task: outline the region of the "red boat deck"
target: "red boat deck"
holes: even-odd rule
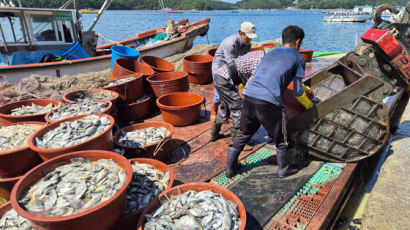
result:
[[[229,188],[235,190],[235,185],[240,181],[246,184],[247,178],[251,172],[259,163],[253,164],[251,168],[232,180],[226,178],[223,172],[225,168],[228,146],[231,142],[230,134],[231,123],[224,124],[222,128],[225,137],[215,142],[209,142],[210,132],[212,124],[209,120],[210,110],[213,97],[213,84],[192,87],[189,91],[200,94],[206,99],[205,106],[201,111],[200,121],[195,124],[184,127],[175,127],[173,138],[174,144],[170,165],[174,169],[176,184],[180,183],[199,182],[213,182]],[[339,207],[350,183],[357,168],[357,164],[348,164],[341,167],[340,173],[331,183],[327,182],[316,192],[315,199],[311,199],[307,203],[303,203],[302,208],[312,214],[308,218],[299,213],[284,213],[276,209],[273,213],[265,213],[264,220],[269,219],[270,221],[258,224],[256,228],[253,222],[248,221],[247,229],[262,229],[261,225],[265,229],[280,229],[284,221],[289,224],[291,221],[295,227],[297,223],[304,229],[324,229],[329,226],[331,218]],[[253,162],[255,157],[267,152],[272,156],[275,152],[270,145],[266,145],[266,141],[263,133],[259,133],[259,136],[253,140],[257,143],[252,151],[243,151],[240,156],[243,162]],[[334,58],[320,58],[320,61],[314,60],[313,62],[307,63],[305,79],[306,80],[332,64],[338,59]],[[295,186],[297,190],[306,184],[306,180],[314,178],[313,174],[316,172],[317,168]],[[298,195],[292,189],[292,194],[288,194],[288,197],[280,203],[274,203],[281,207],[285,205],[293,195]],[[163,121],[162,116],[158,113],[157,115],[145,121]],[[262,176],[271,176],[275,172],[270,171]],[[246,196],[237,195],[246,203]],[[252,210],[247,210],[250,217],[253,215]],[[309,167],[300,171],[309,171]],[[246,185],[242,189],[247,190]],[[315,186],[319,187],[318,183]]]

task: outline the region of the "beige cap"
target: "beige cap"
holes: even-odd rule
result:
[[[241,25],[240,31],[245,33],[247,37],[248,37],[252,39],[257,37],[256,32],[255,34],[256,29],[254,24],[250,22],[243,22]]]

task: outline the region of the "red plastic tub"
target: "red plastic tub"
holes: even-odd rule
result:
[[[150,107],[151,103],[150,103],[152,96],[150,95],[149,94],[148,98],[142,101],[134,103],[118,105],[118,112],[120,120],[124,122],[135,121],[143,118],[148,115],[149,115],[150,111]]]
[[[143,56],[141,59],[143,63],[144,63],[150,66],[154,71],[158,73],[165,72],[169,72],[174,71],[174,65],[170,62],[163,58],[158,57],[154,56]]]
[[[113,230],[132,230],[136,229],[138,223],[138,219],[140,215],[144,210],[146,208],[142,208],[131,214],[121,216],[114,227]],[[154,166],[155,168],[164,173],[168,171],[169,172],[169,176],[170,178],[168,186],[166,189],[167,190],[171,188],[173,184],[174,180],[174,176],[173,169],[164,163],[160,161],[152,159],[146,158],[135,158],[130,160],[131,164],[134,164],[135,162],[147,164]]]
[[[173,195],[177,195],[192,190],[198,192],[206,190],[210,190],[216,193],[220,193],[225,199],[233,201],[234,203],[238,205],[238,209],[239,217],[241,221],[241,226],[240,224],[239,230],[244,230],[246,225],[246,211],[244,206],[241,201],[234,193],[227,189],[217,185],[210,183],[190,183],[177,186],[165,191],[164,193],[161,193],[158,201],[157,199],[150,203],[150,204],[139,217],[138,226],[137,230],[143,230],[145,222],[145,215],[153,212],[159,205],[159,200],[166,199],[165,196],[170,197]]]
[[[122,213],[125,203],[127,188],[131,181],[132,177],[132,167],[128,160],[119,154],[113,152],[97,150],[91,150],[87,151],[82,151],[74,152],[62,155],[39,165],[28,172],[20,179],[12,190],[11,201],[12,206],[18,214],[27,219],[31,222],[35,229],[64,230],[74,229],[79,230],[102,229],[110,229],[116,222]],[[71,163],[71,159],[78,157],[87,158],[94,161],[101,159],[111,159],[124,169],[127,177],[122,188],[115,193],[113,197],[89,209],[72,215],[64,216],[41,216],[33,214],[23,209],[18,202],[27,190],[31,186],[47,174],[59,166]]]
[[[213,58],[214,58],[215,54],[217,50],[217,48],[212,48],[208,50],[207,53],[207,54]]]
[[[156,159],[164,162],[168,160],[168,157],[171,152],[173,143],[172,142],[172,136],[174,132],[174,128],[171,124],[164,122],[148,122],[144,123],[140,123],[134,124],[130,126],[125,127],[116,132],[113,139],[116,146],[125,150],[125,155],[127,158],[144,157]],[[162,140],[148,145],[137,147],[130,147],[122,145],[118,142],[119,137],[122,135],[122,131],[131,131],[150,127],[165,127],[170,133]]]
[[[0,179],[0,197],[6,199],[6,200],[10,200],[10,195],[12,190],[14,186],[21,177],[22,176],[15,176],[17,177],[1,178]]]
[[[176,92],[186,92],[189,90],[189,86],[188,75],[186,72],[167,72],[163,73],[159,73],[147,78],[147,79],[151,86],[156,97],[160,97],[164,95]]]
[[[109,90],[115,91],[115,92],[119,93],[119,98],[124,101],[129,101],[134,100],[138,98],[143,95],[144,91],[142,73],[135,73],[123,77],[123,78],[134,77],[135,79],[128,82],[126,82],[113,86],[107,86],[112,82],[117,80],[115,80],[111,81],[103,85],[102,88]]]
[[[41,158],[46,161],[59,156],[63,154],[75,151],[90,150],[97,150],[95,149],[104,150],[112,150],[113,146],[112,135],[112,129],[115,122],[113,117],[109,115],[103,114],[92,114],[99,116],[107,116],[111,122],[110,126],[104,131],[98,135],[84,142],[74,145],[66,147],[50,149],[40,148],[35,145],[35,137],[42,137],[46,133],[51,130],[56,128],[62,123],[68,121],[73,121],[85,117],[91,114],[84,114],[78,116],[72,117],[65,119],[59,121],[48,125],[38,131],[31,136],[28,142],[31,149],[38,153]]]
[[[17,116],[9,115],[12,109],[14,109],[20,107],[24,105],[32,105],[33,103],[40,106],[45,106],[51,103],[55,106],[59,106],[64,104],[63,103],[57,100],[39,99],[28,99],[30,100],[25,100],[21,101],[13,102],[6,104],[0,107],[0,121],[1,121],[3,125],[7,125],[19,122],[32,121],[46,122],[45,121],[45,117],[46,113],[37,114],[31,115],[27,115]]]
[[[112,115],[115,111],[115,109],[112,105],[111,101],[105,100],[94,100],[97,102],[108,103],[107,109],[106,107],[101,113],[102,114],[108,114]],[[53,112],[46,114],[45,119],[47,123],[53,123],[58,122],[49,118],[52,116]],[[75,102],[73,103],[77,103],[79,102]]]
[[[299,49],[299,51],[298,52],[304,57],[306,62],[310,62],[311,61],[313,56],[314,50],[310,49]]]
[[[169,123],[175,126],[186,126],[196,122],[199,118],[200,114],[200,109],[201,105],[204,101],[204,98],[200,95],[195,93],[185,92],[178,92],[165,95],[157,99],[156,103],[160,110],[164,121]]]
[[[212,77],[212,63],[213,59],[211,56],[207,55],[188,55],[190,56],[185,56],[183,59],[183,69],[189,74],[188,77],[190,83],[195,84],[205,84],[210,82]]]
[[[0,153],[0,177],[10,177],[24,174],[26,172],[35,166],[43,162],[36,152],[30,149],[28,146],[22,148],[11,150],[6,152]],[[44,126],[47,124],[43,122],[20,122],[11,125],[24,124],[34,124]]]
[[[119,94],[116,92],[115,91],[98,88],[99,89],[86,89],[69,92],[65,94],[64,93],[63,100],[68,103],[72,103],[76,102],[74,99],[75,95],[79,94],[83,94],[86,98],[88,98],[92,99],[93,95],[100,94],[100,93],[103,94],[108,95],[112,94],[115,96],[112,98],[107,100],[111,101],[113,107],[115,108],[116,106],[116,102],[119,97]]]
[[[142,73],[144,77],[150,76],[154,74],[154,70],[148,65],[144,63],[134,60],[126,58],[117,58],[115,61],[110,80],[114,80],[122,78],[127,75],[137,73]]]

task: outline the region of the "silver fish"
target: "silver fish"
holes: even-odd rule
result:
[[[11,110],[10,116],[11,115],[19,116],[22,115],[32,115],[39,114],[48,113],[58,108],[60,106],[55,106],[51,103],[45,106],[42,106],[32,103],[32,105],[24,105],[20,107]]]
[[[92,100],[87,99],[82,101],[73,103],[69,103],[63,106],[52,112],[49,116],[50,119],[54,121],[58,121],[66,118],[84,114],[97,113],[101,113],[110,105],[107,103],[94,101]]]
[[[129,82],[136,79],[135,77],[127,77],[129,78],[125,78],[119,79],[109,83],[109,84],[106,85],[106,87],[119,85],[120,84],[124,83]]]
[[[0,127],[0,153],[8,151],[15,149],[18,149],[23,148],[28,146],[28,140],[31,135],[38,130],[43,127],[42,125],[34,124],[15,124],[17,125],[1,126]]]
[[[23,217],[17,214],[14,209],[11,209],[3,214],[3,215],[0,219],[0,229],[5,230],[30,230],[34,229],[29,221]]]
[[[78,92],[74,94],[71,100],[76,101],[80,101],[88,99],[89,100],[109,100],[114,98],[115,96],[115,94],[111,93],[99,92],[87,91],[84,93]]]
[[[148,145],[162,140],[169,134],[169,131],[164,127],[158,127],[160,128],[152,127],[148,127],[150,128],[146,128],[130,131],[131,132],[122,131],[122,133],[118,140],[120,144],[125,145],[123,146],[135,147]]]
[[[73,158],[69,164],[63,165],[58,167],[30,187],[19,201],[20,205],[28,211],[35,214],[45,216],[66,216],[86,210],[95,206],[102,202],[111,198],[124,184],[126,177],[125,171],[111,159],[101,159],[97,161],[93,161],[83,158]]]
[[[150,214],[149,214],[144,217],[148,220],[143,228],[147,230],[152,229],[164,229],[168,230],[173,229],[198,229],[203,228],[201,229],[234,230],[238,229],[241,223],[236,204],[229,200],[227,200],[221,195],[208,190],[199,192],[196,192],[191,190],[176,196],[171,196],[169,200],[165,199],[161,200],[160,206]]]

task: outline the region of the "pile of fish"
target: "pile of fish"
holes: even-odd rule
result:
[[[75,93],[72,98],[70,98],[71,100],[76,101],[80,101],[88,99],[91,100],[109,100],[114,98],[116,96],[112,93],[98,92],[100,91],[95,92],[95,93],[91,91],[92,92],[87,93],[83,93],[79,92]]]
[[[91,208],[111,198],[117,191],[121,189],[125,182],[126,178],[126,173],[122,168],[111,159],[101,159],[97,161],[93,161],[85,158],[73,158],[69,164],[63,165],[50,172],[44,177],[30,187],[19,202],[20,205],[29,212],[36,215],[47,216],[65,216],[74,214]]]
[[[18,149],[23,148],[28,146],[28,140],[30,136],[38,130],[44,126],[37,124],[15,124],[17,125],[1,126],[0,129],[0,153],[8,151],[15,149]]]
[[[15,210],[14,209],[10,209],[10,210],[4,213],[0,220],[0,229],[5,230],[29,230],[34,229],[29,221],[23,217],[17,214]]]
[[[74,103],[69,103],[59,108],[55,111],[50,114],[49,118],[54,121],[58,121],[67,118],[75,116],[84,114],[97,113],[102,113],[109,106],[109,102],[99,102],[87,99],[82,101]]]
[[[36,146],[40,148],[61,148],[81,143],[86,141],[98,135],[104,131],[110,126],[111,122],[107,116],[88,115],[82,118],[73,121],[69,121],[61,123],[57,128],[51,130],[44,134],[41,138],[37,137],[35,138]]]
[[[124,78],[113,81],[106,85],[105,87],[109,87],[119,85],[124,83],[129,82],[136,79],[135,77],[127,77],[129,78]]]
[[[161,200],[160,207],[151,214],[145,215],[147,221],[144,227],[145,230],[164,229],[200,229],[209,230],[213,229],[218,230],[234,230],[239,229],[241,222],[239,216],[237,204],[231,201],[227,200],[221,195],[208,190],[197,192],[191,190],[180,195],[172,196],[168,199]]]
[[[127,191],[127,197],[126,206],[124,210],[124,215],[135,212],[139,209],[146,207],[149,203],[163,191],[167,188],[170,181],[169,172],[164,173],[153,166],[152,165],[135,162],[132,166],[133,168],[133,177]]]
[[[17,116],[28,115],[32,115],[39,114],[48,113],[58,108],[58,106],[56,107],[51,103],[45,106],[42,106],[32,103],[32,105],[24,105],[20,107],[11,110],[11,111],[10,115]]]
[[[169,133],[169,131],[164,127],[148,127],[150,128],[146,128],[130,131],[129,132],[123,131],[118,141],[121,145],[129,147],[135,147],[144,146],[163,140]]]

